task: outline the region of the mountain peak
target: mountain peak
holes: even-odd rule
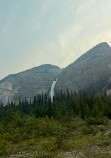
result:
[[[96,45],[104,45],[108,46],[110,45],[106,42],[102,42]]]
[[[111,50],[111,48],[108,44],[107,42],[103,42],[101,43],[100,43],[95,46],[87,52],[84,54],[88,53],[92,53],[91,52],[99,54],[97,53],[104,53],[110,50]]]
[[[111,56],[111,48],[108,44],[107,42],[103,42],[101,43],[100,43],[95,46],[91,49],[85,53],[74,62],[74,63],[78,63],[87,59],[92,58],[95,56],[95,57],[99,55],[101,55],[106,56],[106,53],[108,57],[110,54]]]
[[[20,99],[18,98],[33,98],[34,95],[41,93],[48,93],[53,82],[59,75],[61,73],[61,69],[57,66],[49,64],[43,64],[45,65],[38,66],[34,68],[28,70],[15,74],[7,76],[7,77],[0,81],[0,101],[1,99],[3,103],[6,104],[7,102],[12,100],[17,101]]]
[[[50,64],[44,64],[37,67],[40,68],[59,68],[60,69],[58,66]],[[35,66],[35,68],[36,68],[36,67]]]
[[[111,48],[108,44],[107,42],[103,42],[96,45],[96,46],[91,49],[98,48],[102,49],[100,50],[105,49],[110,49]]]
[[[61,74],[59,78],[56,86],[58,91],[59,90],[61,89],[66,92],[67,86],[70,91],[72,91],[86,90],[91,91],[91,89],[94,93],[98,93],[100,91],[106,86],[111,75],[111,67],[110,69],[111,61],[111,48],[106,42],[102,42],[91,49],[84,54],[80,57],[74,62],[64,69]]]

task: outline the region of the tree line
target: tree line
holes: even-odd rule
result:
[[[22,118],[24,115],[28,115],[33,114],[36,118],[40,117],[44,117],[48,116],[49,118],[54,117],[52,118],[58,119],[67,118],[80,117],[83,119],[89,118],[92,117],[99,117],[106,116],[110,118],[111,118],[111,97],[106,95],[105,94],[100,96],[92,95],[88,95],[88,94],[83,92],[75,93],[69,93],[68,89],[66,93],[64,93],[61,91],[57,94],[56,95],[54,99],[54,101],[52,104],[51,100],[47,94],[39,94],[35,96],[34,97],[32,100],[28,101],[26,98],[22,100],[20,98],[18,105],[16,105],[13,101],[5,106],[4,107],[2,102],[0,105],[0,121],[5,119],[9,117],[10,118],[12,114],[19,113]]]

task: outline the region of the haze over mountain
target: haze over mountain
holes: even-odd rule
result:
[[[12,100],[16,101],[20,98],[25,98],[23,97],[31,98],[35,95],[41,93],[46,93],[49,95],[50,90],[52,85],[58,76],[58,79],[56,85],[54,85],[53,90],[54,92],[54,88],[58,93],[62,88],[62,92],[67,90],[67,87],[71,93],[71,91],[75,91],[77,92],[81,90],[83,91],[84,90],[92,93],[92,92],[96,94],[102,91],[106,91],[110,89],[111,81],[111,48],[108,44],[104,42],[97,45],[90,50],[84,54],[74,62],[64,69],[61,69],[57,66],[47,64],[36,67],[33,68],[23,72],[7,76],[7,77],[0,81],[0,100],[2,100],[2,102],[6,104],[7,102]]]
[[[9,74],[16,73],[41,65],[45,63],[49,63],[53,65],[57,65],[60,67],[65,67],[71,63],[88,50],[98,43],[106,41],[111,45],[111,20],[110,22],[111,14],[111,0],[0,0],[0,69],[0,80]]]
[[[64,69],[58,79],[57,85],[56,86],[56,90],[61,90],[61,89],[65,92],[68,87],[69,91],[75,91],[84,90],[92,92],[97,93],[104,89],[109,82],[110,82],[111,76],[111,50],[110,46],[106,43],[105,42],[99,44],[90,50],[86,53],[81,56],[81,57]]]
[[[26,97],[28,98],[33,97],[39,93],[46,93],[51,90],[50,89],[52,83],[56,78],[60,74],[61,70],[59,67],[53,65],[45,64],[46,65],[42,65],[17,74],[7,76],[7,77],[0,81],[0,101],[1,99],[3,103],[7,103],[7,102],[12,100],[16,101],[20,99],[18,98],[22,98]]]

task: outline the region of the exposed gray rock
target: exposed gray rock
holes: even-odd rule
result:
[[[29,98],[39,93],[46,93],[50,91],[50,88],[54,80],[58,77],[58,80],[55,88],[57,92],[61,89],[66,92],[67,88],[71,91],[76,91],[83,90],[90,91],[96,93],[100,92],[101,91],[107,91],[108,94],[111,93],[111,50],[110,46],[106,43],[101,43],[96,46],[84,54],[73,63],[64,69],[60,69],[59,67],[52,65],[47,64],[36,67],[20,73],[7,76],[7,77],[0,81],[0,100],[1,100],[6,104],[8,100],[11,101],[11,100],[18,101],[19,98],[23,98],[25,97]]]
[[[9,99],[9,101],[13,100],[16,101],[20,98],[28,97],[32,97],[37,94],[39,93],[43,93],[48,92],[51,86],[53,81],[57,78],[61,71],[62,70],[58,67],[53,65],[45,64],[47,65],[42,65],[28,70],[17,74],[7,76],[7,77],[0,81],[0,100],[1,100],[6,104]]]
[[[58,79],[58,81],[56,85],[56,89],[57,91],[62,89],[65,92],[68,86],[69,91],[73,91],[86,90],[93,91],[91,92],[97,93],[105,88],[109,81],[111,76],[111,50],[110,46],[106,43],[101,43],[96,46],[83,55],[73,63],[64,69]]]

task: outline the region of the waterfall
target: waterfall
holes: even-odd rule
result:
[[[55,81],[54,80],[52,84],[50,93],[51,97],[51,102],[53,102],[54,95],[54,91],[56,83],[57,83],[58,77],[57,78]]]

